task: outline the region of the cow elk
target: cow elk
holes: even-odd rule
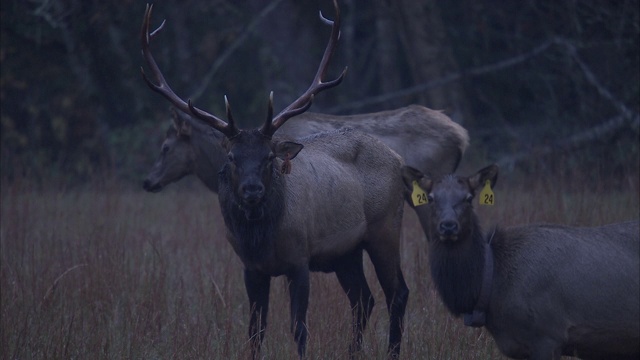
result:
[[[559,359],[563,355],[592,359],[638,359],[640,355],[640,301],[638,272],[640,257],[639,221],[633,221],[596,227],[572,227],[556,225],[530,225],[502,228],[498,227],[487,233],[482,232],[472,206],[472,200],[480,189],[495,185],[499,167],[492,165],[467,178],[450,175],[434,179],[411,167],[403,167],[403,176],[407,191],[415,191],[424,204],[415,207],[428,240],[431,276],[443,302],[450,312],[457,316],[464,314],[465,324],[472,326],[485,326],[504,355],[519,359]]]
[[[325,131],[346,127],[366,133],[379,139],[401,156],[406,164],[432,175],[442,175],[454,172],[468,144],[468,135],[466,130],[441,112],[415,105],[374,113],[341,116],[311,113],[304,113],[289,120],[279,130],[279,135],[294,139]],[[151,192],[161,191],[165,186],[188,175],[195,174],[211,191],[218,192],[218,172],[226,160],[226,152],[222,145],[223,134],[199,123],[186,114],[172,109],[173,124],[168,129],[158,158],[143,183],[144,189]]]
[[[300,357],[304,357],[308,333],[306,319],[309,294],[309,271],[335,272],[351,304],[353,339],[349,350],[352,355],[361,348],[362,334],[372,310],[374,301],[363,271],[363,250],[368,253],[384,293],[390,318],[388,352],[393,358],[399,355],[405,309],[409,293],[400,266],[399,240],[404,201],[400,157],[380,141],[361,132],[345,129],[313,135],[294,142],[274,137],[278,129],[290,118],[307,110],[316,94],[341,83],[344,72],[335,80],[323,81],[327,65],[338,41],[340,19],[338,6],[335,0],[336,19],[332,22],[325,19],[332,27],[330,39],[312,84],[300,97],[274,117],[271,96],[269,102],[267,119],[259,129],[243,130],[236,127],[227,101],[227,122],[181,99],[172,91],[151,55],[149,43],[159,31],[149,32],[151,6],[147,7],[142,28],[142,53],[156,83],[143,76],[150,88],[166,97],[178,110],[196,117],[224,135],[222,145],[226,152],[226,160],[219,173],[218,183],[219,201],[227,230],[227,239],[244,264],[244,279],[250,307],[249,333],[253,358],[258,357],[266,327],[271,277],[285,275],[289,282],[291,327]]]

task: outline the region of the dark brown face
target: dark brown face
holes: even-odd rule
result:
[[[228,165],[224,171],[228,171],[232,189],[237,199],[245,206],[250,208],[257,206],[262,203],[271,185],[274,172],[274,162],[277,157],[283,160],[292,160],[302,148],[301,144],[285,141],[279,142],[265,136],[258,130],[239,131],[237,136],[226,140],[224,145],[228,152]]]
[[[426,205],[429,209],[431,239],[443,241],[456,241],[460,238],[464,238],[469,235],[471,221],[473,214],[473,210],[472,201],[474,197],[473,191],[470,187],[467,179],[453,176],[447,176],[440,180],[434,183],[428,195],[428,204]]]
[[[241,131],[237,136],[230,140],[227,140],[225,145],[228,151],[228,161],[232,188],[237,198],[241,200],[244,205],[250,207],[255,206],[261,202],[271,182],[271,174],[273,170],[273,162],[275,155],[271,148],[271,140],[258,132],[246,131]]]
[[[419,170],[406,166],[401,170],[408,197],[413,190],[413,182],[417,182],[419,186],[427,195],[427,205],[417,205],[416,210],[429,241],[455,242],[470,236],[473,229],[474,216],[473,201],[477,191],[488,181],[493,187],[497,179],[498,169],[497,165],[491,165],[468,177],[461,177],[453,175],[447,175],[440,179],[433,179],[423,174]]]
[[[167,132],[166,138],[162,145],[160,153],[153,167],[147,176],[143,183],[143,187],[146,191],[153,192],[158,192],[162,190],[164,186],[181,179],[181,178],[194,172],[195,160],[194,150],[187,135],[178,133],[172,126]]]

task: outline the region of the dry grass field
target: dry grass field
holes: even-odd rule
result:
[[[216,196],[197,183],[190,187],[175,186],[159,194],[151,194],[111,181],[71,189],[49,185],[44,190],[25,181],[2,184],[0,245],[1,359],[231,359],[248,357],[247,335],[248,305],[242,279],[242,265],[226,241]],[[548,222],[578,225],[595,225],[639,218],[639,181],[637,168],[614,180],[599,174],[565,174],[532,178],[513,174],[503,174],[498,182],[495,207],[477,207],[485,228],[497,223],[504,225],[537,222]],[[401,357],[408,359],[502,359],[489,334],[483,330],[468,328],[447,313],[434,290],[429,276],[424,236],[413,212],[407,207],[402,244],[403,269],[410,292]],[[308,320],[310,333],[308,353],[310,359],[343,359],[347,357],[350,312],[347,299],[333,275],[313,274]],[[288,299],[284,278],[273,279],[269,321],[263,353],[265,359],[287,359],[296,357],[295,343],[289,332]],[[387,343],[387,316],[382,291],[366,258],[367,275],[377,303],[370,324],[365,334],[363,359],[384,359]]]

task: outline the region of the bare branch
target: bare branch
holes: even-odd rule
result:
[[[497,163],[502,168],[512,168],[517,164],[524,161],[555,153],[570,151],[583,147],[596,140],[604,138],[624,129],[630,126],[636,133],[640,132],[640,115],[636,114],[632,119],[628,119],[623,115],[621,115],[608,119],[597,125],[567,138],[549,145],[537,146],[521,152],[502,157]]]
[[[598,79],[595,75],[578,54],[576,46],[566,39],[558,38],[554,40],[557,44],[562,45],[576,62],[584,74],[588,82],[595,87],[600,95],[612,102],[613,106],[626,118],[631,121],[634,117],[637,118],[639,114],[635,114],[608,90]]]
[[[251,22],[243,33],[215,60],[208,71],[202,78],[202,80],[196,90],[191,94],[190,99],[195,102],[205,91],[211,82],[214,76],[229,57],[246,41],[248,37],[254,30],[267,16],[270,13],[283,1],[281,0],[275,0],[265,7]]]
[[[476,76],[492,72],[517,65],[534,57],[547,50],[550,46],[554,44],[554,40],[549,40],[528,52],[494,63],[470,69],[462,72],[450,74],[434,80],[401,90],[376,96],[370,97],[361,101],[352,102],[344,105],[338,106],[328,109],[328,112],[340,112],[349,109],[358,108],[369,105],[375,104],[402,97],[407,96],[456,81],[467,75],[472,75]]]
[[[566,39],[561,38],[557,38],[552,41],[563,47],[579,66],[588,82],[595,87],[599,94],[611,102],[620,115],[604,121],[597,125],[563,140],[557,141],[551,145],[539,146],[533,148],[519,153],[503,157],[498,163],[505,167],[512,167],[517,163],[532,158],[570,150],[580,148],[592,142],[603,138],[622,130],[628,126],[636,132],[640,132],[640,114],[632,112],[624,103],[614,96],[612,92],[604,86],[578,54],[576,46]]]
[[[64,18],[68,16],[71,11],[63,5],[56,0],[42,0],[36,1],[32,0],[31,2],[40,5],[33,11],[33,15],[37,17],[41,17],[43,19],[54,29],[62,28],[66,27],[66,23],[64,22]]]

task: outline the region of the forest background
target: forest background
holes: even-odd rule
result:
[[[156,158],[170,120],[169,103],[148,88],[141,76],[140,29],[146,1],[127,0],[2,0],[0,12],[0,358],[182,359],[246,358],[248,309],[240,262],[225,238],[226,231],[215,195],[192,179],[151,196],[139,186]],[[467,175],[494,161],[502,165],[495,206],[477,209],[484,226],[543,222],[581,226],[638,219],[640,204],[640,5],[638,0],[595,1],[561,0],[458,0],[339,0],[342,16],[342,35],[327,77],[337,76],[344,66],[350,67],[342,85],[318,95],[310,111],[337,114],[365,113],[417,104],[441,110],[468,129],[472,141],[459,170]],[[208,111],[224,118],[224,95],[228,96],[240,126],[255,125],[264,120],[269,91],[274,91],[275,111],[279,111],[305,90],[314,75],[330,33],[318,18],[318,9],[329,19],[335,18],[330,0],[209,0],[155,1],[151,26],[156,27],[166,18],[165,28],[150,46],[172,89]],[[405,212],[401,244],[402,268],[411,292],[402,347],[403,357],[425,359],[503,359],[487,331],[469,328],[446,312],[430,279],[424,233],[411,210]],[[309,311],[309,358],[332,359],[347,358],[349,304],[334,276],[313,274]],[[288,292],[284,277],[272,285],[271,320],[263,352],[266,358],[278,359],[295,357],[296,347],[288,328]],[[365,335],[363,359],[385,359],[388,327],[384,297],[369,260],[363,262],[377,304]]]
[[[640,119],[640,7],[637,0],[610,1],[540,0],[515,1],[463,0],[453,2],[402,0],[339,0],[343,18],[342,36],[328,75],[337,74],[344,65],[350,68],[343,84],[319,96],[310,111],[337,114],[363,113],[417,104],[444,111],[470,131],[472,145],[466,156],[499,163],[507,168],[519,167],[527,172],[577,167],[608,174],[637,173]],[[168,102],[148,89],[141,77],[140,29],[145,1],[15,0],[2,2],[0,63],[1,135],[1,169],[4,180],[27,176],[35,179],[82,183],[105,174],[139,183],[153,162],[169,120]],[[165,29],[151,46],[162,70],[176,93],[215,114],[224,115],[223,96],[227,94],[241,127],[263,122],[269,91],[274,90],[276,112],[294,99],[309,85],[327,41],[329,29],[318,18],[318,9],[330,20],[335,15],[330,1],[254,0],[174,1],[156,1],[151,26],[155,27],[166,19]]]

